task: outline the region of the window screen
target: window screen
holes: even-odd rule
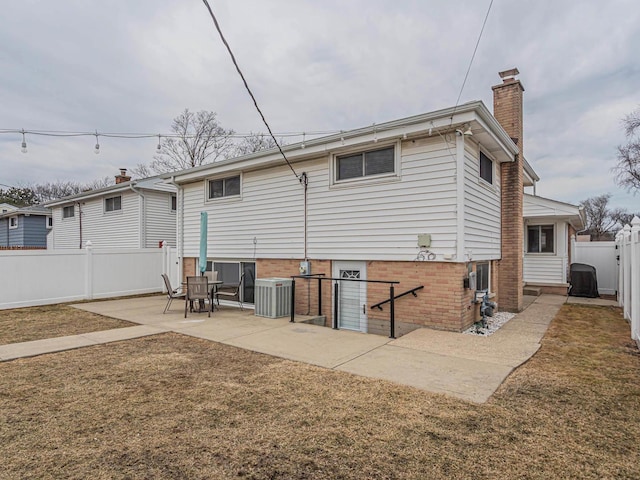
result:
[[[121,210],[121,196],[115,196],[117,197],[113,197],[107,198],[105,200],[105,211],[108,212],[119,210]]]
[[[489,290],[489,262],[480,262],[476,264],[476,279],[477,283],[476,290]]]
[[[527,227],[527,253],[554,253],[554,225],[536,225]]]
[[[480,151],[480,177],[490,184],[493,184],[493,161]]]
[[[63,218],[67,218],[74,217],[75,213],[75,207],[73,206],[67,206],[63,208]]]
[[[337,176],[337,180],[343,180],[387,173],[393,173],[395,170],[395,147],[389,147],[387,148],[337,157],[336,162]]]
[[[239,175],[222,179],[209,180],[209,199],[219,198],[231,196],[236,196],[240,195],[240,177]]]

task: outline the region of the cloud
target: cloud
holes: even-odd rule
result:
[[[93,2],[8,2],[0,20],[0,128],[143,132],[164,132],[182,109],[217,111],[221,124],[241,132],[265,130],[204,8],[199,2],[114,0],[100,5]],[[228,40],[264,113],[275,131],[337,130],[355,128],[450,106],[456,101],[489,4],[468,0],[452,3],[408,0],[399,4],[382,0],[272,1],[245,0],[218,2],[212,5]],[[537,190],[551,197],[574,202],[607,189],[622,206],[636,205],[637,199],[617,190],[609,174],[617,146],[622,140],[619,118],[640,105],[637,48],[640,43],[640,11],[631,0],[613,0],[604,7],[597,1],[541,0],[534,2],[495,2],[459,102],[481,99],[491,108],[491,85],[500,82],[497,72],[517,65],[525,89],[525,154],[542,179]],[[117,173],[117,168],[151,160],[154,141],[106,141],[99,157],[92,153],[93,139],[28,139],[33,146],[26,157],[19,153],[20,136],[0,134],[0,154],[3,161],[2,184],[74,176],[79,182]]]

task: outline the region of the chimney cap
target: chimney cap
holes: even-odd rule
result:
[[[518,69],[516,67],[500,72],[499,71],[499,76],[502,78],[505,83],[509,81],[514,80],[516,76],[520,73]]]
[[[125,168],[120,168],[120,175],[125,176],[126,176],[127,169]]]

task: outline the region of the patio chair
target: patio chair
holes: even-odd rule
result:
[[[232,298],[236,297],[241,310],[243,310],[243,305],[240,296],[240,291],[243,284],[245,274],[243,272],[237,285],[223,286],[215,292],[215,298],[219,306],[220,297],[232,299]],[[231,290],[222,290],[225,288],[231,288]]]
[[[198,301],[200,309],[206,301],[210,302],[207,309],[209,318],[211,313],[213,305],[213,299],[208,288],[208,279],[204,276],[200,276],[198,277],[187,277],[187,288],[185,302],[185,319],[187,316],[187,310],[190,305],[193,306],[193,301]]]
[[[216,271],[205,271],[204,274],[208,279],[210,282],[214,282],[217,281],[218,277],[218,272]]]
[[[174,299],[184,298],[187,294],[180,289],[178,290],[173,288],[167,275],[162,273],[162,277],[164,281],[167,292],[168,301],[163,312],[163,314],[167,312],[171,304]]]

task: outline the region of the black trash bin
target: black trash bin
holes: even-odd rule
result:
[[[599,297],[598,291],[596,270],[594,266],[578,263],[573,263],[570,267],[570,275],[571,279],[569,293],[570,296],[594,298]]]

